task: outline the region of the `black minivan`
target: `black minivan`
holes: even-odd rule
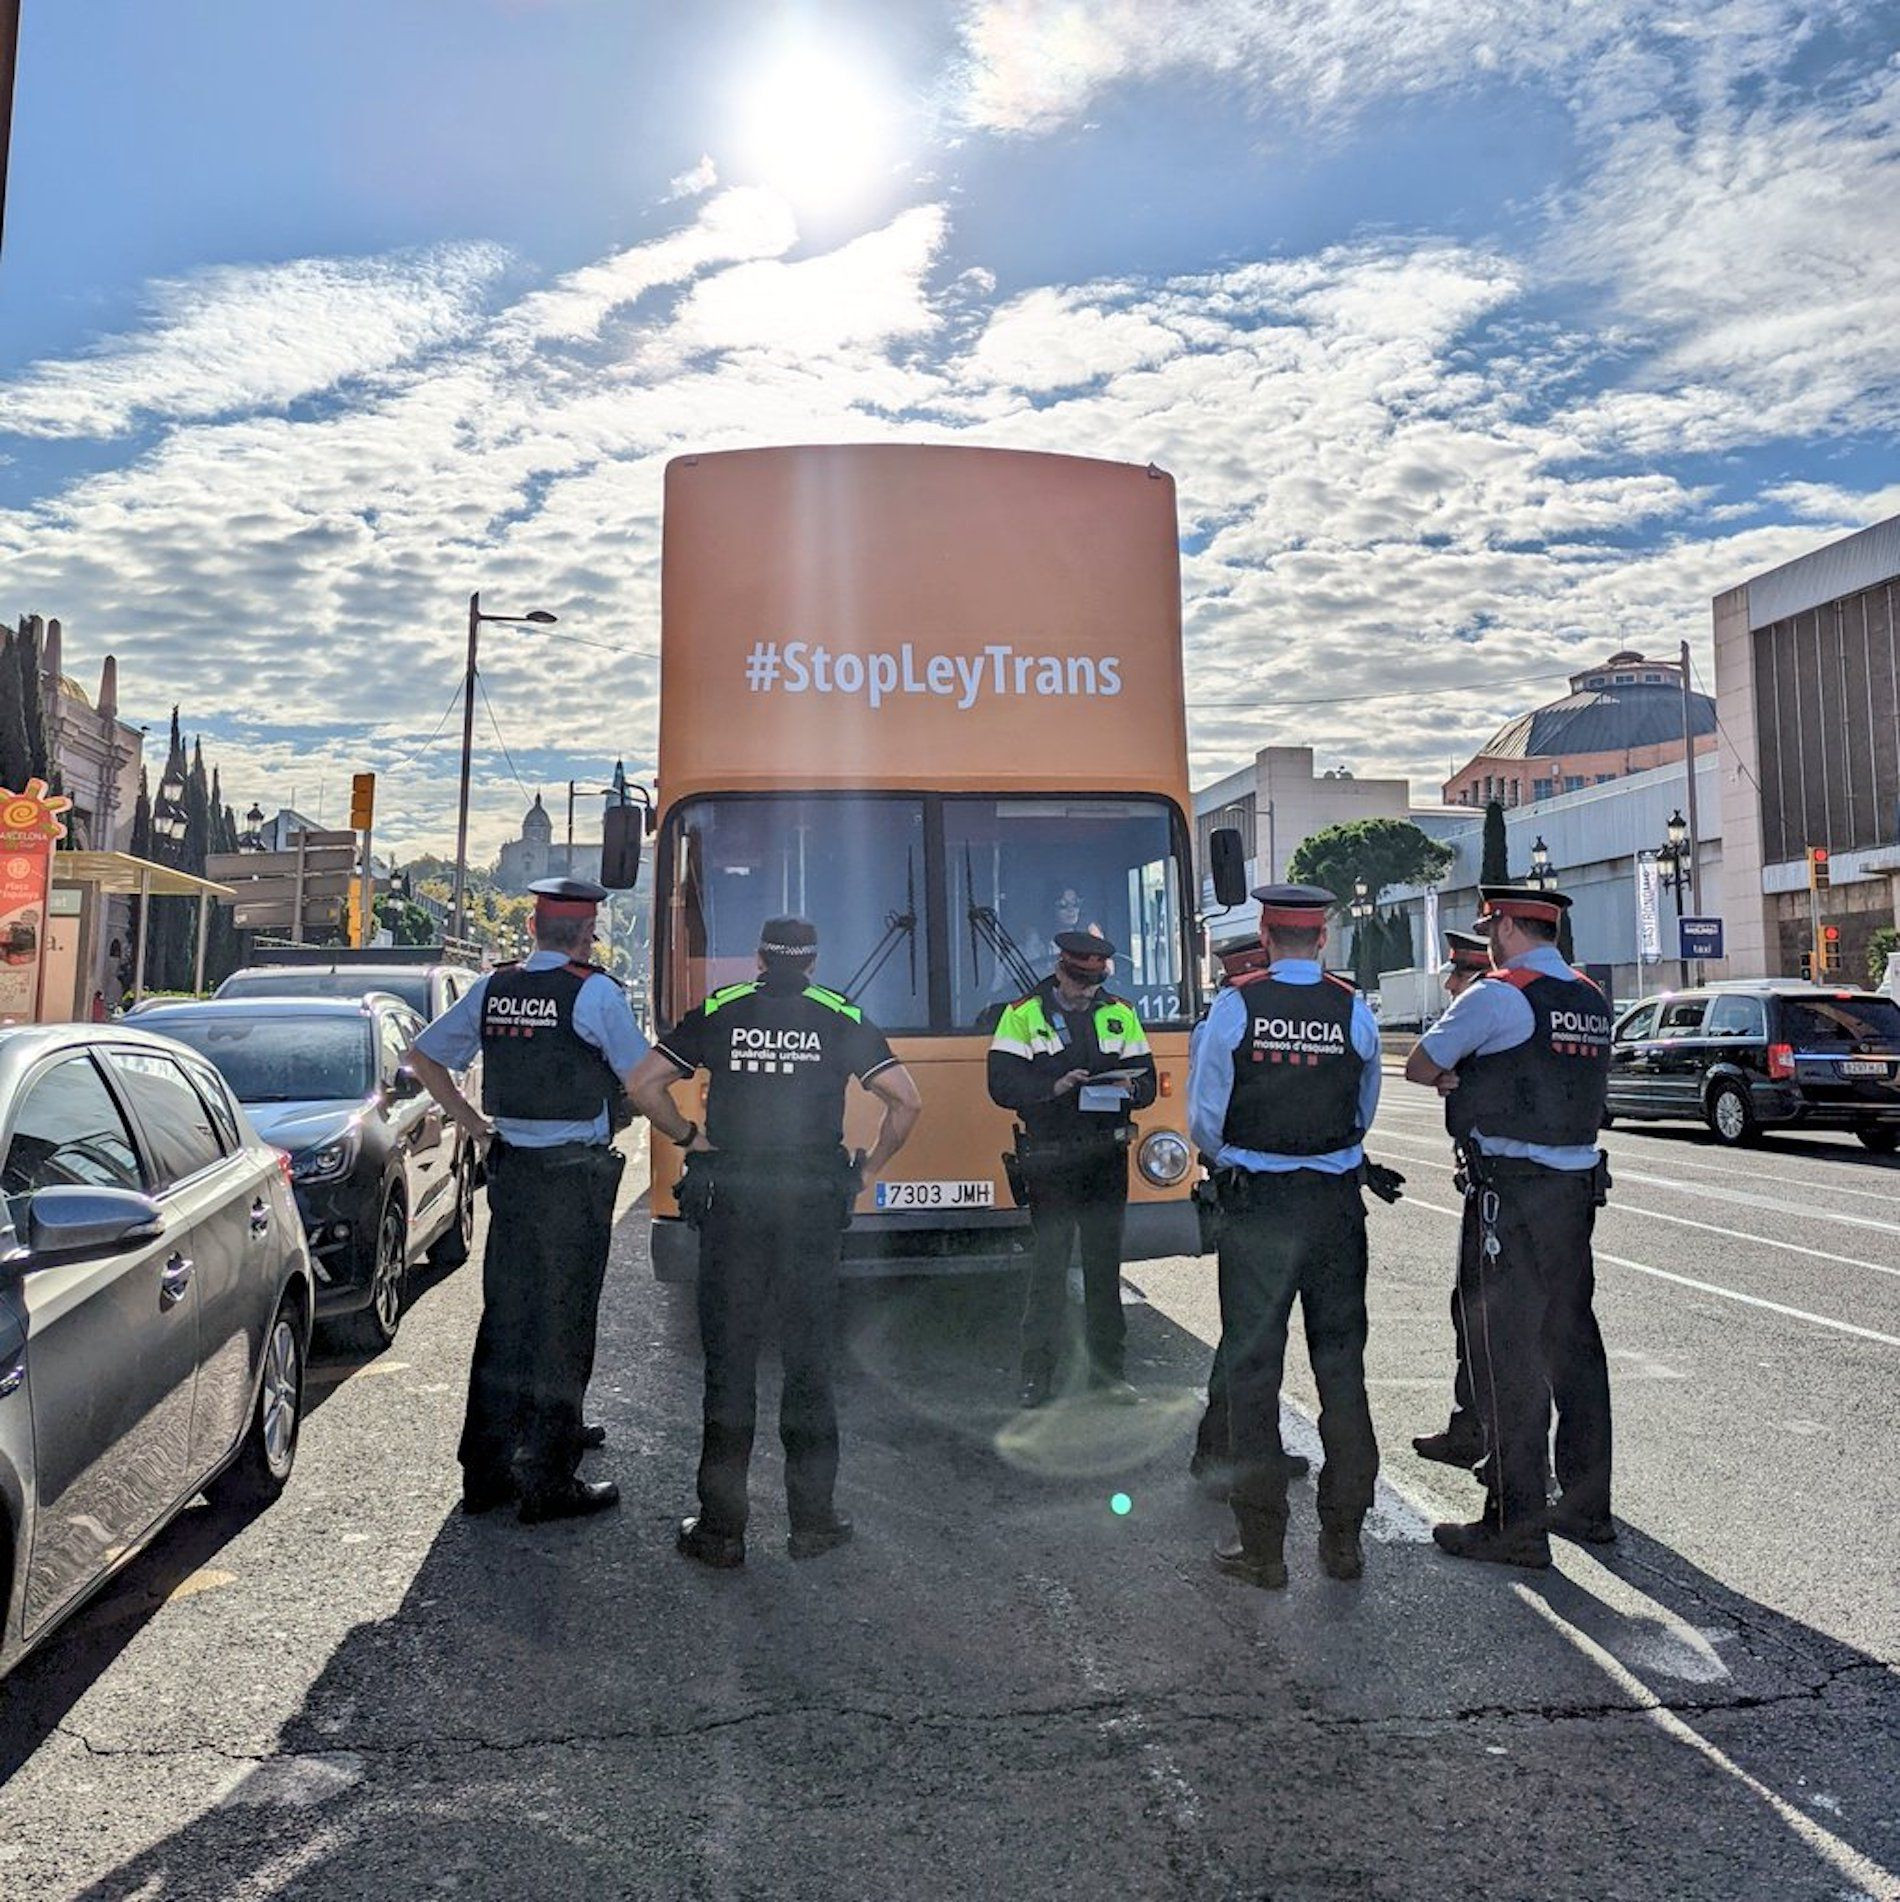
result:
[[[1725,1145],[1749,1144],[1771,1126],[1851,1128],[1869,1149],[1884,1153],[1900,1148],[1900,1005],[1882,994],[1792,982],[1759,981],[1665,994],[1636,1004],[1615,1025],[1606,1120],[1703,1120]]]

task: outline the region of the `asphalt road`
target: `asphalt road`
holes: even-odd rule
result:
[[[609,1285],[593,1409],[612,1435],[590,1469],[621,1480],[624,1508],[597,1522],[540,1528],[459,1517],[453,1449],[478,1285],[469,1270],[423,1287],[395,1348],[363,1367],[324,1366],[291,1490],[248,1526],[195,1508],[0,1692],[0,1895],[35,1898],[635,1897],[676,1899],[1093,1896],[1123,1898],[1803,1898],[1900,1897],[1900,1217],[1895,1166],[1850,1142],[1798,1137],[1738,1156],[1689,1131],[1612,1133],[1618,1191],[1599,1231],[1599,1304],[1616,1380],[1621,1542],[1608,1554],[1565,1547],[1548,1575],[1458,1566],[1428,1543],[1430,1518],[1474,1509],[1475,1487],[1411,1454],[1409,1435],[1443,1424],[1454,1203],[1432,1102],[1392,1081],[1372,1150],[1412,1177],[1407,1203],[1373,1209],[1372,1392],[1386,1464],[1364,1581],[1338,1585],[1317,1572],[1310,1487],[1296,1488],[1289,1591],[1266,1595],[1219,1577],[1207,1557],[1226,1515],[1195,1496],[1183,1472],[1214,1327],[1211,1263],[1179,1260],[1129,1268],[1132,1371],[1152,1397],[1142,1409],[1013,1414],[1012,1286],[988,1281],[863,1288],[847,1303],[843,1504],[860,1541],[810,1565],[787,1560],[776,1445],[761,1444],[748,1568],[710,1575],[672,1553],[672,1524],[689,1505],[699,1377],[688,1306],[650,1281],[632,1180]],[[1288,1435],[1316,1452],[1305,1363],[1290,1363]]]

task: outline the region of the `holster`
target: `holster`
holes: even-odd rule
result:
[[[716,1170],[711,1156],[704,1152],[690,1151],[685,1155],[683,1172],[676,1187],[676,1195],[682,1219],[696,1231],[703,1227],[714,1205],[716,1194]]]
[[[1405,1177],[1395,1170],[1362,1157],[1359,1173],[1360,1183],[1374,1195],[1388,1204],[1395,1204],[1401,1197]]]
[[[866,1151],[859,1150],[850,1152],[840,1152],[840,1230],[850,1228],[856,1201],[863,1188],[863,1170],[866,1157]]]
[[[618,1087],[609,1099],[608,1108],[611,1133],[618,1134],[631,1126],[638,1116],[635,1106],[623,1087]]]
[[[1199,1252],[1205,1254],[1218,1252],[1224,1221],[1219,1189],[1211,1175],[1196,1182],[1191,1192],[1199,1233]]]
[[[1001,1158],[1013,1206],[1019,1208],[1026,1207],[1028,1200],[1027,1184],[1021,1160],[1015,1150],[1003,1152]]]
[[[1609,1191],[1613,1185],[1607,1153],[1600,1150],[1592,1175],[1593,1205],[1600,1208],[1607,1205]]]

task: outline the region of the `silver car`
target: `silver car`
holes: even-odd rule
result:
[[[4,1673],[201,1491],[247,1510],[269,1504],[282,1490],[295,1460],[313,1308],[313,1277],[284,1156],[258,1138],[212,1065],[176,1043],[124,1026],[57,1025],[0,1030],[0,1673]]]

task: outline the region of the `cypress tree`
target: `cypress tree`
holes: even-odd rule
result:
[[[41,623],[36,615],[23,620],[13,647],[20,674],[25,728],[30,772],[52,786],[56,776],[56,766],[49,756],[42,669]]]
[[[1487,803],[1484,820],[1480,880],[1481,884],[1499,884],[1509,882],[1508,849],[1504,810],[1501,802],[1493,800]]]
[[[147,769],[141,766],[130,840],[131,855],[145,861],[151,860],[154,834],[152,805]],[[128,961],[136,962],[136,948],[141,927],[141,900],[135,896],[129,900],[128,917],[130,935],[126,947]],[[146,979],[151,979],[150,959],[151,946],[148,938]]]
[[[0,783],[9,791],[22,791],[32,773],[17,652],[19,636],[11,633],[6,636],[6,652],[0,655]]]

